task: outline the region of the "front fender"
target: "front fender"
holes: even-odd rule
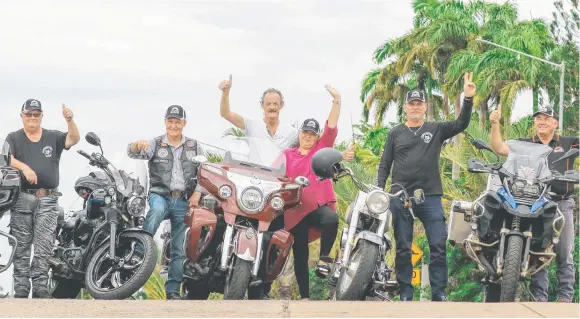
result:
[[[353,247],[356,247],[357,244],[360,239],[363,239],[371,242],[376,244],[380,246],[383,245],[383,238],[385,237],[382,237],[373,232],[369,231],[362,231],[357,234],[355,238]]]
[[[236,235],[235,240],[234,254],[239,258],[245,260],[253,262],[256,259],[258,242],[257,244],[257,232],[250,228],[246,228],[244,229],[239,229]]]

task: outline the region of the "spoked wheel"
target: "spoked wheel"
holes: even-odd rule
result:
[[[156,249],[153,237],[147,234],[136,232],[122,234],[119,238],[116,249],[117,258],[110,258],[109,251],[110,249],[108,244],[101,247],[95,252],[88,265],[85,277],[86,288],[95,299],[125,299],[130,297],[142,287],[150,277],[155,267],[157,258]]]
[[[336,288],[336,300],[364,300],[366,296],[367,290],[372,279],[379,253],[379,249],[378,245],[369,242],[365,240],[361,240],[358,245],[353,251],[347,266],[342,269]]]

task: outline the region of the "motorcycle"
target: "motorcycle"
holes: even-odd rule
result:
[[[269,166],[256,164],[252,157],[243,153],[240,149],[258,149],[265,154],[275,154],[279,152],[276,146],[270,141],[254,138],[238,138],[238,149],[228,148],[222,163],[203,163],[198,170],[198,182],[210,193],[203,198],[201,207],[191,208],[185,217],[186,229],[184,244],[187,259],[184,266],[186,299],[207,299],[211,292],[224,293],[224,299],[244,299],[247,292],[249,299],[258,298],[247,288],[275,280],[282,272],[286,264],[293,241],[293,236],[285,230],[268,231],[270,224],[275,217],[281,215],[286,210],[299,204],[301,191],[309,182],[305,177],[289,178],[285,176],[284,155],[280,156],[276,162]]]
[[[514,140],[507,141],[509,152],[507,160],[503,163],[499,163],[499,158],[487,144],[481,140],[475,140],[471,143],[478,149],[492,152],[498,161],[494,163],[487,163],[478,159],[469,159],[468,164],[468,171],[472,173],[489,173],[486,190],[474,202],[458,201],[453,202],[449,228],[449,239],[452,244],[461,242],[467,255],[476,262],[480,270],[486,273],[483,280],[485,302],[513,302],[516,298],[519,283],[549,265],[556,256],[551,247],[558,243],[560,234],[564,227],[564,217],[552,199],[551,185],[555,182],[569,182],[578,183],[578,171],[567,171],[564,175],[549,169],[548,156],[553,150],[545,145]],[[555,162],[570,159],[578,155],[578,149],[571,149]]]
[[[0,138],[0,218],[2,218],[5,212],[11,209],[18,200],[21,188],[21,182],[22,178],[19,170],[10,167],[11,161],[11,153],[9,144]],[[11,265],[13,261],[17,243],[17,239],[8,233],[0,231],[0,236],[6,237],[8,240],[9,246],[12,247],[10,255],[6,264],[0,266],[0,273],[6,271]]]
[[[392,270],[385,261],[386,254],[391,248],[391,241],[387,234],[391,219],[390,200],[396,198],[404,202],[410,213],[413,214],[412,206],[421,204],[424,200],[424,192],[420,189],[416,190],[411,198],[404,188],[394,194],[388,193],[374,185],[362,182],[353,174],[352,170],[338,163],[327,170],[335,172],[331,178],[335,182],[344,177],[350,177],[358,191],[355,200],[347,207],[346,220],[347,226],[343,228],[340,237],[340,248],[336,263],[334,263],[327,281],[334,290],[332,300],[364,300],[368,297],[377,297],[383,300],[392,300],[391,295],[397,292],[399,288],[398,282],[392,279]],[[331,148],[323,156],[333,156],[341,159],[340,151]],[[313,167],[320,160],[325,160],[316,154],[313,158]],[[329,177],[319,176],[321,180]]]
[[[74,212],[66,219],[62,210],[58,220],[56,232],[57,243],[49,260],[49,290],[54,298],[72,299],[77,296],[81,288],[85,287],[94,299],[127,299],[142,287],[154,271],[157,257],[157,249],[152,235],[143,230],[145,207],[145,187],[123,170],[118,170],[104,157],[100,140],[97,135],[91,132],[86,135],[87,142],[101,148],[101,153],[88,154],[80,149],[78,153],[89,160],[89,164],[100,169],[78,179],[75,184],[75,191],[84,201],[82,210]]]

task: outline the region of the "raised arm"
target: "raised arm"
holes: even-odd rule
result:
[[[73,111],[66,107],[63,102],[62,107],[63,116],[67,122],[68,129],[64,147],[67,151],[69,149],[80,141],[80,134],[77,126],[73,119]]]
[[[238,114],[231,111],[229,101],[229,95],[230,89],[232,85],[232,75],[230,75],[229,80],[225,80],[220,83],[218,87],[222,90],[222,94],[220,106],[220,115],[234,125],[240,129],[245,129],[244,118]]]
[[[490,114],[491,128],[491,132],[490,145],[494,152],[498,154],[498,155],[507,156],[509,152],[509,148],[507,144],[503,140],[501,134],[499,122],[501,118],[501,113],[502,107],[500,103],[496,110],[492,111]]]
[[[341,102],[341,94],[335,89],[329,85],[325,85],[326,90],[330,93],[333,98],[331,110],[328,117],[327,126],[332,129],[336,128],[340,114]]]
[[[471,115],[473,104],[473,98],[476,92],[476,85],[472,82],[473,74],[471,73],[466,73],[464,76],[464,96],[463,103],[460,114],[456,120],[442,123],[440,125],[443,135],[442,141],[446,140],[464,131],[469,125],[471,119]]]

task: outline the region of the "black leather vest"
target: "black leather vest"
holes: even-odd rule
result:
[[[150,192],[163,196],[170,196],[170,186],[172,178],[172,171],[174,159],[172,150],[170,145],[163,142],[164,135],[155,138],[156,143],[153,156],[148,162],[150,179]],[[186,199],[189,199],[196,187],[197,183],[197,171],[200,164],[191,160],[197,155],[197,141],[186,137],[184,142],[180,160],[184,176]]]

